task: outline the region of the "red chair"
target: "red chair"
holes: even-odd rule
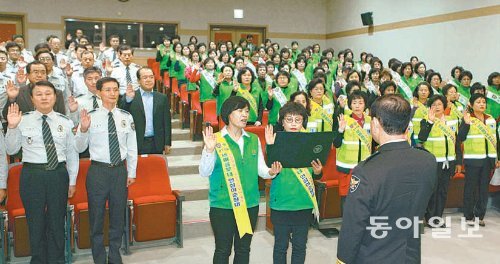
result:
[[[163,74],[163,83],[165,94],[166,92],[166,90],[170,88],[170,76],[168,72],[169,71],[165,71]]]
[[[8,175],[7,201],[6,206],[8,216],[7,225],[4,227],[8,230],[2,230],[2,237],[9,237],[4,235],[4,231],[9,231],[11,239],[7,238],[2,248],[7,259],[11,258],[10,253],[10,246],[12,243],[14,257],[23,257],[30,256],[31,252],[29,241],[29,233],[26,215],[20,196],[20,178],[23,165],[20,163],[10,164]],[[65,224],[66,241],[65,252],[66,263],[71,263],[72,257],[70,242],[71,225],[70,224],[71,217],[70,211],[68,207],[66,226]]]
[[[147,61],[147,65],[148,67],[153,69],[153,65],[156,61],[156,59],[154,58],[148,58]]]
[[[182,84],[180,88],[179,89],[180,95],[180,99],[178,103],[179,112],[180,114],[181,128],[187,128],[189,125],[189,112],[190,108],[189,103],[189,94],[187,90],[187,84]]]
[[[149,155],[144,157],[142,156],[138,157],[137,175],[136,182],[129,187],[128,197],[129,199],[129,216],[127,217],[132,225],[131,244],[135,241],[139,242],[173,238],[173,242],[177,243],[179,248],[183,246],[182,229],[182,202],[185,198],[177,191],[171,189],[166,160],[162,155]]]
[[[270,111],[266,110],[264,111],[263,112],[262,121],[262,125],[264,126],[268,125],[269,113],[269,112]]]
[[[205,101],[202,106],[203,108],[203,124],[208,124],[214,128],[214,131],[219,131],[219,121],[216,112],[216,104],[215,100],[208,100],[210,101]]]
[[[201,139],[202,135],[202,131],[203,127],[201,115],[202,115],[202,109],[200,99],[200,92],[198,91],[194,91],[196,92],[191,93],[191,99],[190,120],[190,138],[193,140],[197,140]]]

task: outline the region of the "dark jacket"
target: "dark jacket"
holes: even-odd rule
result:
[[[167,96],[155,91],[153,93],[153,115],[154,137],[155,145],[157,153],[161,153],[164,149],[165,146],[171,146],[171,121],[170,104]],[[126,96],[121,97],[121,108],[129,112],[133,117],[135,126],[138,150],[142,149],[144,138],[146,122],[145,112],[140,89],[135,92],[135,98],[129,103],[126,102]]]
[[[407,141],[401,141],[383,144],[377,152],[354,168],[349,192],[344,207],[342,226],[339,238],[337,254],[338,259],[348,264],[359,263],[420,263],[421,254],[418,219],[423,217],[430,197],[437,184],[436,170],[437,164],[434,156],[427,151],[411,148]],[[389,229],[385,238],[378,239],[371,235],[371,230],[366,227],[376,227],[370,222],[383,223]],[[405,218],[410,221],[404,221],[398,226],[412,225],[406,229],[399,228],[396,224],[396,220]],[[375,219],[371,217],[386,217],[385,220]],[[374,234],[381,235],[383,231],[379,230]]]

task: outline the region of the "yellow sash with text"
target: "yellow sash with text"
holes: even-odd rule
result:
[[[332,116],[328,114],[322,106],[315,102],[311,100],[311,115],[321,116],[322,119],[326,122],[333,126],[333,120]]]
[[[258,113],[258,108],[257,103],[255,99],[248,90],[244,89],[241,88],[241,86],[238,90],[238,93],[249,102],[250,106],[250,110],[254,112],[256,115],[257,117]]]
[[[350,118],[348,118],[347,120],[346,118],[347,124],[354,132],[354,133],[363,144],[368,147],[369,152],[371,152],[372,148],[372,145],[370,136],[367,132],[367,131],[362,128],[354,119]]]
[[[299,181],[307,193],[313,204],[313,213],[317,221],[319,221],[319,211],[315,193],[315,191],[313,179],[311,174],[307,168],[293,168],[292,170]]]
[[[492,134],[487,126],[477,118],[471,117],[471,125],[473,125],[478,128],[482,135],[483,134],[490,144],[492,144],[495,149],[495,151],[497,147],[495,135]]]
[[[240,238],[242,238],[246,233],[253,234],[246,203],[240,180],[239,174],[234,157],[225,138],[219,132],[215,134],[217,143],[215,148],[217,154],[221,160],[224,176],[228,190],[230,199]]]
[[[451,139],[454,145],[456,144],[456,138],[455,134],[449,126],[448,126],[442,121],[438,119],[435,119],[434,123],[434,127],[435,126],[439,129],[450,139]]]

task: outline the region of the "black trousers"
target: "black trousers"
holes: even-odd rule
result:
[[[490,161],[488,159],[484,159],[484,162],[482,162],[482,166],[473,166],[465,164],[465,174],[464,197],[464,217],[468,220],[473,220],[474,217],[478,217],[481,221],[485,216],[488,198],[488,191],[490,178],[489,177],[492,169]]]
[[[291,264],[302,264],[305,262],[306,254],[306,248],[308,237],[308,233],[312,217],[312,210],[310,209],[295,211],[279,211],[271,209],[271,222],[273,223],[274,235],[273,264],[287,264],[287,252],[290,241],[292,244],[292,249]]]
[[[26,214],[29,231],[29,236],[31,252],[31,263],[65,263],[65,257],[64,252],[65,246],[65,220],[68,196],[69,178],[65,163],[60,163],[56,170],[48,171],[40,166],[31,166],[26,163],[22,167],[20,182],[20,195]]]
[[[139,149],[139,153],[140,155],[145,154],[163,154],[163,150],[158,151],[156,148],[156,143],[155,145],[154,137],[145,137],[141,149]]]
[[[123,233],[124,233],[125,215],[127,200],[128,190],[126,185],[127,181],[127,173],[126,168],[123,163],[117,167],[109,167],[92,163],[88,171],[86,182],[86,187],[88,196],[88,200],[92,253],[94,262],[98,264],[105,264],[108,258],[109,263],[122,263],[121,256],[119,251],[121,246]],[[106,201],[108,201],[109,211],[109,253],[107,259],[103,237],[103,228],[104,222]]]
[[[436,174],[438,178],[437,184],[438,182],[437,187],[433,194],[431,195],[426,212],[425,218],[428,222],[430,218],[435,217],[442,217],[443,212],[445,207],[449,185],[450,178],[451,178],[455,170],[455,162],[449,162],[449,168],[443,170],[443,162],[438,162]]]
[[[229,257],[231,253],[234,240],[234,250],[235,254],[233,262],[235,264],[248,264],[249,262],[250,244],[251,246],[252,235],[246,234],[240,239],[234,214],[232,209],[224,209],[212,207],[211,206],[209,215],[211,224],[215,238],[215,250],[213,258],[213,264],[225,264],[229,263]],[[257,206],[247,209],[249,216],[252,230],[255,230],[258,214],[259,207]]]

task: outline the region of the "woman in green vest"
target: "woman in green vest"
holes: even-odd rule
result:
[[[451,71],[451,75],[452,79],[447,82],[451,84],[453,84],[455,87],[459,87],[460,85],[460,81],[458,80],[460,75],[464,70],[463,67],[459,66],[454,66]]]
[[[330,100],[325,94],[325,85],[322,79],[314,79],[307,85],[309,94],[311,101],[311,114],[310,119],[308,123],[308,129],[311,129],[311,132],[332,132],[333,122],[334,104]],[[317,126],[314,128],[312,127],[315,122]]]
[[[178,58],[179,58],[182,56],[181,52],[182,54],[183,45],[179,42],[173,44],[173,50],[170,54],[169,64],[170,64],[169,72],[169,76],[172,78],[177,78],[177,73],[174,69],[175,66]]]
[[[185,70],[189,63],[190,50],[188,46],[183,46],[182,49],[181,56],[176,56],[176,60],[173,66],[175,74],[176,79],[177,77],[179,87],[183,84],[187,83],[187,79],[185,75]]]
[[[488,85],[486,93],[488,108],[486,109],[486,113],[490,115],[496,120],[498,120],[500,116],[500,73],[498,72],[492,72],[488,77],[488,82],[487,80]]]
[[[431,227],[446,227],[442,216],[445,206],[447,197],[449,182],[455,173],[461,172],[461,165],[462,161],[460,153],[460,145],[456,138],[458,127],[458,120],[444,114],[447,106],[447,99],[442,95],[434,95],[429,99],[427,104],[429,108],[428,114],[425,118],[421,120],[421,128],[418,137],[419,141],[423,143],[423,147],[435,156],[438,164],[436,174],[438,179],[437,184],[437,188],[432,195],[429,201],[425,216],[426,223]]]
[[[261,144],[257,135],[245,131],[250,111],[250,105],[243,97],[233,96],[224,102],[221,112],[221,118],[227,124],[220,132],[214,133],[212,127],[208,126],[203,132],[203,136],[205,145],[203,150],[199,168],[200,176],[209,178],[209,197],[210,209],[209,216],[215,239],[215,249],[212,263],[229,263],[229,257],[233,249],[233,243],[235,253],[233,263],[249,263],[250,246],[258,215],[260,194],[258,184],[258,177],[270,179],[276,176],[281,170],[281,164],[277,162],[273,163],[271,168],[267,168],[262,151]]]
[[[172,50],[171,40],[170,40],[167,36],[163,37],[163,43],[157,46],[156,62],[160,62],[160,74],[163,79],[164,72],[170,71],[169,70],[170,66],[169,64],[170,54]]]
[[[415,144],[419,144],[418,137],[420,130],[420,122],[427,116],[428,112],[427,102],[430,97],[434,95],[429,83],[424,81],[419,83],[413,93],[412,110],[412,114],[413,114],[412,118],[413,130],[413,139],[415,140]]]
[[[420,61],[416,63],[414,67],[414,78],[416,83],[421,83],[419,82],[425,81],[426,64],[422,61]]]
[[[234,88],[233,81],[234,83],[234,71],[232,65],[226,64],[221,69],[221,73],[218,77],[216,86],[213,91],[213,94],[216,99],[217,115],[221,115],[220,114],[224,101],[228,99],[232,92]]]
[[[286,104],[290,99],[290,95],[296,91],[297,88],[289,87],[290,79],[290,74],[284,71],[281,71],[276,74],[275,81],[271,90],[271,94],[272,100],[268,100],[267,106],[266,107],[269,111],[269,124],[274,125],[276,124],[278,120],[279,110],[282,106]]]
[[[273,264],[287,264],[287,251],[290,241],[292,244],[292,252],[291,263],[298,264],[305,262],[308,231],[313,219],[313,214],[317,217],[319,213],[317,203],[314,186],[314,179],[320,179],[322,175],[322,165],[320,160],[312,160],[310,168],[283,168],[278,176],[273,179],[270,188],[270,197],[271,221],[273,225],[274,237]],[[293,102],[289,102],[280,109],[279,127],[288,132],[299,132],[304,129],[308,119],[306,110],[302,105]],[[268,151],[273,151],[276,134],[273,133],[273,126],[267,125],[265,132],[266,141]]]
[[[264,96],[262,89],[258,86],[251,87],[253,82],[254,82],[256,78],[252,70],[247,67],[243,67],[239,72],[237,78],[238,84],[234,83],[234,87],[231,95],[239,96],[245,98],[249,102],[250,106],[250,111],[248,119],[248,125],[252,125],[259,126],[262,124],[262,118],[264,109],[262,96]]]
[[[490,116],[484,113],[487,107],[487,99],[484,95],[476,93],[472,95],[469,101],[470,105],[469,111],[465,113],[458,132],[458,140],[463,142],[463,153],[465,170],[464,201],[463,212],[468,225],[474,225],[475,220],[479,220],[479,226],[485,226],[484,218],[486,211],[488,199],[489,178],[495,166],[499,167],[500,163],[496,161],[498,157],[497,141],[498,135],[496,131],[496,121]]]
[[[447,106],[445,109],[445,114],[456,120],[460,123],[460,122],[463,117],[463,113],[464,109],[462,105],[456,101],[457,97],[457,88],[451,84],[446,84],[442,89],[443,95],[446,97],[447,101]]]
[[[200,59],[201,59],[200,55],[198,51],[194,51],[190,53],[188,64],[185,69],[184,74],[186,78],[187,87],[187,91],[196,91],[198,88],[197,82],[191,82],[190,80],[190,76],[191,76],[194,69],[199,69],[201,68],[201,64]]]
[[[215,65],[215,61],[211,58],[206,58],[203,63],[204,66],[203,69],[199,68],[194,68],[191,75],[189,79],[190,82],[195,83],[199,82],[200,92],[200,102],[202,103],[206,101],[214,99],[213,92],[217,85],[217,79],[218,73],[214,70]]]
[[[471,72],[467,70],[464,70],[460,75],[458,79],[460,81],[460,85],[458,86],[458,90],[459,96],[458,101],[464,106],[462,107],[467,107],[467,104],[471,96],[470,90],[471,82],[473,78],[473,76]]]
[[[305,91],[307,90],[307,83],[308,83],[307,79],[305,75],[305,68],[307,67],[307,63],[305,57],[301,56],[299,56],[295,61],[294,66],[295,66],[293,70],[291,72],[291,78],[290,85],[296,86],[298,90]]]
[[[336,155],[336,161],[337,169],[340,173],[339,180],[339,192],[342,203],[347,195],[350,184],[352,169],[360,162],[364,160],[371,155],[372,149],[372,138],[370,132],[370,126],[371,118],[364,114],[366,106],[366,98],[363,92],[359,91],[354,91],[348,98],[348,104],[353,113],[349,115],[339,115],[338,120],[338,129],[334,131],[334,136],[333,145],[337,148]]]
[[[433,90],[434,95],[443,93],[441,92],[441,88],[442,78],[439,72],[431,72],[427,77],[427,82],[431,85],[431,89]]]
[[[413,68],[411,63],[410,62],[406,62],[402,64],[401,69],[401,79],[410,89],[412,93],[415,89],[417,84],[415,79],[413,77]]]
[[[293,102],[301,104],[306,110],[308,118],[308,124],[310,120],[311,110],[310,101],[309,97],[307,93],[302,91],[297,91],[290,95],[290,101],[288,102]],[[307,125],[306,128],[307,131],[312,132],[308,129],[309,127],[309,125]],[[314,123],[314,128],[316,128],[316,123]]]

